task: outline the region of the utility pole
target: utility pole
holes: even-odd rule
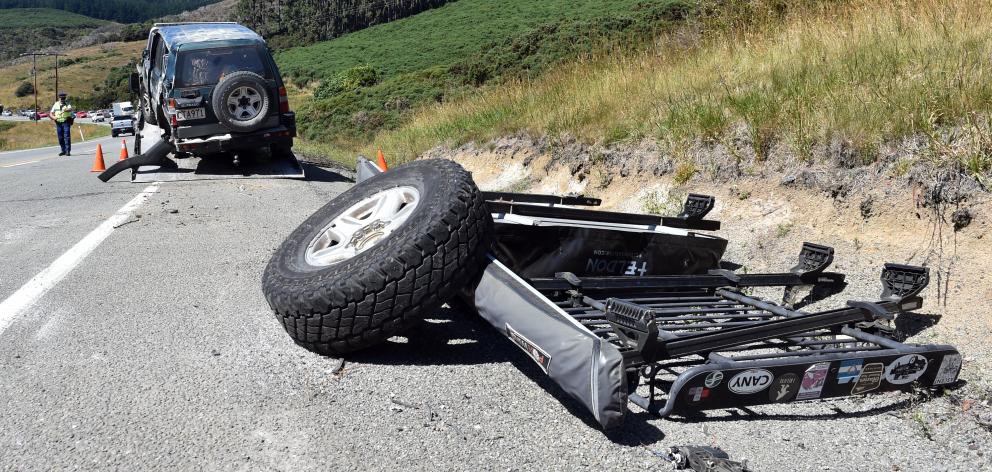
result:
[[[55,99],[57,100],[59,78],[58,80],[58,60],[59,56],[66,56],[66,54],[54,53],[32,52],[20,54],[20,57],[31,56],[32,58],[32,74],[34,77],[34,90],[35,114],[39,113],[38,106],[38,101],[37,94],[38,96],[37,60],[37,56],[55,56]]]
[[[66,56],[66,54],[53,53],[48,54],[55,57],[55,98],[57,101],[59,90],[60,92],[59,85],[59,77],[58,73],[59,61],[59,56]]]

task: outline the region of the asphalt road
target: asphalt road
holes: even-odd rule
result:
[[[57,149],[0,154],[0,469],[7,470],[577,470],[654,470],[668,467],[655,454],[675,444],[717,445],[760,470],[973,470],[989,464],[926,439],[898,414],[916,399],[904,394],[716,413],[694,421],[656,419],[636,410],[622,431],[607,435],[547,380],[529,359],[477,317],[444,309],[403,338],[341,361],[314,355],[294,345],[271,314],[260,291],[260,275],[272,251],[298,223],[351,184],[333,171],[307,167],[311,180],[232,180],[131,184],[123,175],[104,185],[90,173],[92,145],[83,144],[71,158],[56,158]]]

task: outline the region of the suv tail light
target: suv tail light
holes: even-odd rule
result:
[[[170,124],[174,127],[178,127],[177,110],[176,99],[170,98],[167,103],[167,111],[170,117]]]
[[[278,91],[279,97],[279,109],[280,113],[286,113],[290,111],[289,106],[287,93],[285,87],[279,87]]]

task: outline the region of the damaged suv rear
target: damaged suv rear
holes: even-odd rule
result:
[[[140,97],[140,116],[143,121],[162,128],[165,140],[173,144],[175,152],[193,154],[201,157],[268,147],[274,155],[289,153],[296,133],[295,114],[290,111],[285,88],[276,65],[263,38],[253,31],[237,23],[159,23],[152,28],[136,74],[132,74],[131,87]]]

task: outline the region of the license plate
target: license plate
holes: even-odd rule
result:
[[[198,108],[183,110],[177,110],[177,120],[181,121],[197,119],[205,119],[205,109],[202,107]]]

